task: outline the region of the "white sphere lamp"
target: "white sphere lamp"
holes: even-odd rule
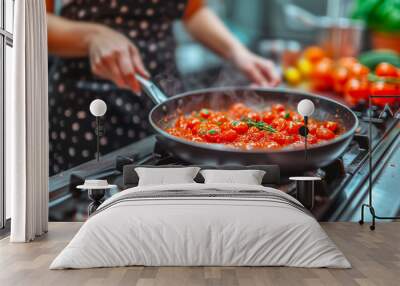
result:
[[[106,113],[107,109],[107,105],[106,104],[103,100],[99,99],[96,99],[92,101],[90,105],[90,111],[92,115],[98,117],[102,116]]]
[[[95,130],[97,141],[96,139],[97,146],[96,144],[97,149],[96,156],[97,161],[99,161],[100,155],[100,138],[103,134],[103,127],[101,123],[100,118],[102,116],[106,113],[107,109],[107,105],[106,104],[103,100],[99,99],[94,99],[90,104],[89,108],[92,115],[96,117],[96,123]]]
[[[302,126],[299,130],[299,134],[305,138],[305,158],[307,161],[307,136],[309,132],[308,127],[308,117],[312,115],[314,113],[315,109],[314,103],[311,100],[307,99],[303,99],[298,103],[297,107],[298,113],[304,117],[304,126]]]
[[[306,117],[311,116],[314,112],[315,108],[314,104],[311,100],[307,99],[302,99],[298,104],[297,109],[299,113],[300,114],[304,117]]]

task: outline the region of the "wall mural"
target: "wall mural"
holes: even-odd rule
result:
[[[207,1],[208,9],[201,0],[151,1],[105,1],[93,6],[81,1],[61,1],[47,1],[48,13],[49,55],[50,221],[83,221],[96,210],[105,199],[137,183],[135,171],[130,166],[206,166],[218,168],[250,169],[256,165],[267,172],[262,183],[298,199],[320,221],[369,221],[373,230],[375,219],[395,219],[400,209],[400,194],[395,190],[399,180],[400,144],[400,63],[398,38],[389,36],[400,28],[370,22],[365,8],[346,5],[341,9],[346,25],[339,26],[338,19],[327,13],[320,2],[308,11],[293,4],[278,5],[255,0],[247,15],[238,1]],[[274,11],[285,17],[279,28],[258,15],[256,11]],[[196,177],[195,182],[204,182],[204,178]],[[201,10],[201,17],[192,16]],[[303,21],[307,15],[312,21]]]

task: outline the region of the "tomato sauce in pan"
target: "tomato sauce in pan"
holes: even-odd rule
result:
[[[238,103],[231,106],[226,110],[220,111],[205,109],[194,111],[189,115],[182,115],[178,117],[173,127],[166,129],[169,134],[194,142],[221,144],[248,150],[255,149],[279,149],[284,147],[304,145],[304,138],[299,135],[299,129],[303,124],[303,117],[299,114],[291,109],[281,104],[274,104],[269,108],[262,111],[256,111],[241,103]],[[332,121],[320,121],[310,118],[308,124],[309,132],[307,144],[315,144],[333,139],[340,134],[340,126],[338,122]]]

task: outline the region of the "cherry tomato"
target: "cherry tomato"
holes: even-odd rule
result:
[[[336,68],[333,73],[333,80],[334,90],[339,93],[343,93],[345,88],[345,85],[349,78],[349,69],[341,66],[337,68]]]
[[[351,69],[353,65],[357,63],[358,62],[356,58],[350,57],[345,57],[338,60],[338,66],[341,67],[348,69]]]
[[[321,60],[314,66],[314,68],[310,78],[311,80],[311,88],[317,91],[324,91],[332,89],[333,85],[333,78],[332,74],[333,66],[333,62],[330,58],[325,58]]]
[[[335,136],[334,131],[333,133],[330,129],[323,127],[318,127],[316,131],[316,135],[319,139],[328,140],[333,139]]]
[[[327,121],[324,125],[326,128],[334,132],[338,129],[338,123],[333,121]]]
[[[378,64],[375,69],[375,72],[377,76],[388,77],[397,77],[397,70],[395,66],[391,64],[385,62],[381,62],[383,63]]]
[[[260,121],[261,119],[261,117],[259,113],[253,112],[249,112],[251,113],[248,113],[247,117],[252,120],[255,121]]]
[[[277,132],[271,135],[271,139],[278,143],[279,145],[283,145],[283,146],[287,144],[287,136],[281,133]]]
[[[190,119],[187,123],[188,128],[192,129],[197,125],[201,123],[200,119],[196,118],[191,118],[193,119]]]
[[[289,135],[290,134],[298,134],[300,128],[303,124],[300,122],[289,121],[287,124],[287,129],[286,129]]]
[[[211,114],[209,110],[204,108],[200,110],[200,116],[206,119],[210,117]]]
[[[275,117],[274,113],[270,111],[269,111],[265,113],[264,113],[263,117],[263,121],[268,124],[271,124]]]
[[[306,48],[303,54],[306,59],[313,63],[315,63],[323,59],[326,55],[323,49],[317,46],[311,46],[307,48]]]
[[[371,95],[378,96],[382,96],[378,98],[372,98],[372,103],[373,103],[380,106],[384,106],[387,104],[392,104],[396,102],[396,98],[387,98],[383,96],[390,95],[399,95],[400,97],[400,91],[398,90],[397,89],[395,85],[390,83],[386,83],[382,81],[378,81],[380,82],[375,82],[371,84],[371,88],[370,89]]]
[[[355,104],[361,101],[362,100],[368,100],[370,89],[369,91],[369,86],[368,81],[361,79],[356,78],[352,78],[347,81],[347,82],[345,86],[345,93],[348,98],[354,100]]]
[[[232,129],[233,129],[239,134],[243,134],[247,132],[249,128],[247,124],[245,122],[239,121],[234,121],[230,124],[232,125]]]
[[[206,134],[205,137],[208,142],[220,142],[221,140],[221,132],[219,128],[217,127],[213,127],[209,129]]]
[[[232,142],[236,140],[238,136],[237,132],[235,130],[229,129],[231,130],[227,130],[223,132],[222,131],[221,137],[222,141],[227,142]]]
[[[353,64],[350,70],[350,72],[351,76],[360,78],[361,77],[366,77],[369,73],[369,68],[365,66],[360,63],[357,63]]]

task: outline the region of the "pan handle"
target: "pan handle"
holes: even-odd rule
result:
[[[137,79],[141,86],[145,94],[156,104],[160,104],[164,102],[168,99],[168,96],[164,93],[151,81],[137,74],[135,74],[136,79]]]

